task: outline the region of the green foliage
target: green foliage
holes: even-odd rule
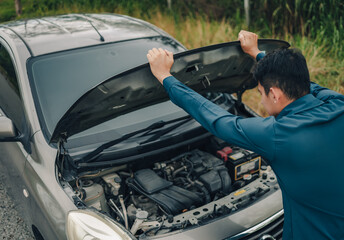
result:
[[[218,43],[237,40],[238,33],[242,28],[258,33],[259,37],[284,39],[289,42],[291,46],[299,48],[306,57],[312,81],[318,82],[323,86],[344,94],[344,0],[250,0],[251,16],[251,25],[246,27],[244,4],[244,0],[172,0],[172,9],[167,9],[167,0],[22,0],[23,10],[22,18],[28,18],[69,13],[82,13],[87,12],[91,13],[108,12],[124,14],[143,19],[161,28],[170,34],[190,49]],[[0,22],[17,19],[13,0],[0,0]],[[256,90],[251,90],[244,94],[244,101],[256,111],[262,115],[266,115],[260,103],[258,94]]]
[[[247,29],[258,33],[260,37],[286,39],[293,46],[300,48],[306,57],[313,80],[342,93],[344,92],[344,36],[344,0],[250,0],[250,13],[251,22],[250,26],[246,26],[244,4],[244,0],[172,0],[172,9],[167,9],[167,0],[22,0],[23,10],[22,18],[28,18],[69,13],[92,12],[112,12],[134,16],[150,22],[165,30],[189,48],[194,48],[226,41],[236,40],[239,29]],[[13,0],[0,0],[0,22],[17,19]]]
[[[6,8],[0,10],[0,22],[4,22],[12,19],[16,16],[16,13],[14,9],[4,9]]]
[[[28,17],[59,14],[73,12],[120,12],[142,18],[148,19],[158,11],[172,16],[177,24],[183,19],[192,17],[195,18],[200,15],[207,16],[208,19],[220,21],[224,19],[228,20],[231,25],[245,28],[254,31],[259,32],[261,36],[265,37],[269,36],[281,38],[289,34],[304,36],[314,39],[316,44],[320,47],[324,45],[328,47],[328,53],[336,57],[344,59],[344,2],[340,0],[250,0],[251,16],[251,26],[245,27],[245,13],[243,0],[172,0],[172,10],[167,9],[167,0],[22,0],[23,8],[23,16]],[[0,0],[0,21],[8,21],[16,18],[13,0]]]
[[[3,22],[8,21],[15,18],[16,14],[14,5],[14,1],[10,1],[0,0],[0,22]]]

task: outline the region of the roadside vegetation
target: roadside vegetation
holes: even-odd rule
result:
[[[245,19],[244,0],[219,0],[215,1],[205,0],[171,0],[171,8],[168,8],[168,0],[22,0],[22,15],[17,17],[13,0],[0,0],[0,22],[36,17],[69,13],[95,13],[106,12],[130,15],[147,21],[163,29],[190,49],[208,45],[237,40],[237,36],[240,29],[244,29],[256,32],[262,38],[270,38],[286,40],[294,47],[300,48],[307,60],[311,76],[311,80],[336,91],[344,94],[344,2],[340,0],[329,0],[325,1],[315,0],[250,0],[250,22],[249,27]],[[259,102],[259,97],[256,90],[250,90],[248,94],[244,94],[244,99],[250,106],[261,114],[265,114]]]

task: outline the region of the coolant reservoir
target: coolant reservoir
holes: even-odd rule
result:
[[[104,193],[104,189],[103,188],[100,184],[94,183],[90,180],[87,180],[83,181],[83,189],[85,192],[86,196],[84,196],[84,200],[85,204],[89,207],[93,207],[99,210],[101,210],[105,212],[109,212],[109,209],[107,205]]]

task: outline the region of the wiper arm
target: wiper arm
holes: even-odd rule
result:
[[[183,120],[185,120],[177,124],[180,125],[185,124],[183,123],[192,119],[190,115],[186,116],[167,121],[159,121],[154,123],[146,128],[130,133],[127,134],[119,138],[106,143],[100,146],[96,149],[85,156],[77,162],[77,164],[82,163],[87,163],[93,161],[101,153],[106,149],[111,147],[132,137],[138,134],[143,133],[145,133],[142,135],[146,135],[152,131],[163,127],[168,124],[169,124]],[[177,127],[174,125],[166,129],[172,129],[168,131],[170,131]],[[157,134],[152,137],[152,138],[156,136]]]

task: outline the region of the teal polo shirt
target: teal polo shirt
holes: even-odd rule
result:
[[[282,193],[284,210],[284,226],[283,239],[310,239],[314,240],[321,239],[344,239],[344,96],[328,89],[321,87],[315,83],[311,83],[311,93],[296,100],[284,108],[276,118],[272,116],[265,118],[260,117],[244,118],[232,114],[213,103],[192,90],[171,76],[164,79],[163,84],[172,102],[182,108],[192,116],[205,128],[216,136],[230,143],[255,152],[259,154],[268,161],[277,176]]]

